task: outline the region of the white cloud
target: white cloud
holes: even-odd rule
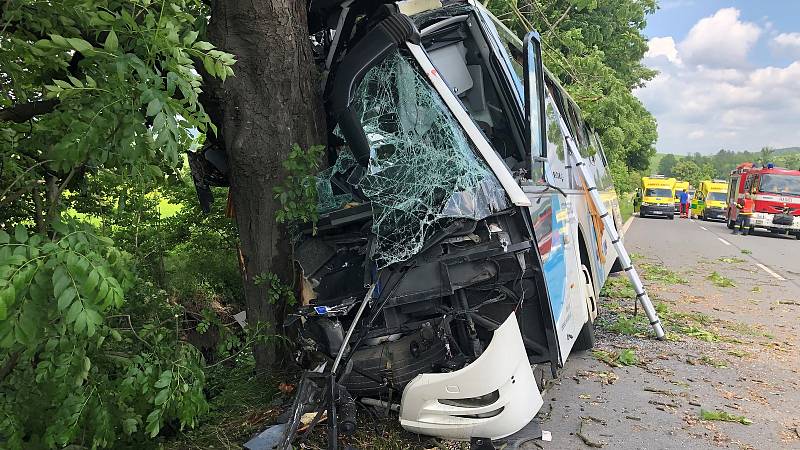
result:
[[[661,57],[665,57],[670,62],[676,64],[681,64],[681,60],[678,56],[678,51],[674,39],[670,36],[666,37],[657,37],[653,38],[648,41],[648,50],[644,56],[647,59],[655,59]]]
[[[777,35],[774,39],[775,44],[782,47],[800,48],[800,33],[794,32],[789,33],[781,33]]]
[[[702,65],[710,67],[725,68],[743,67],[747,65],[746,58],[749,51],[757,41],[761,33],[761,29],[756,24],[739,20],[740,12],[737,8],[724,8],[717,11],[714,15],[702,19],[693,26],[685,40],[680,43],[678,47],[683,60],[695,65]]]
[[[693,152],[712,153],[722,148],[733,150],[754,150],[766,145],[779,147],[800,144],[800,129],[797,125],[800,111],[800,59],[788,65],[755,68],[747,65],[747,54],[756,42],[760,33],[755,25],[741,21],[738,10],[727,8],[699,21],[684,40],[676,44],[673,36],[651,38],[644,63],[659,70],[659,74],[644,87],[634,92],[657,118],[659,130],[658,151],[683,154]],[[797,39],[800,51],[800,33],[783,33],[780,40],[785,46]],[[778,45],[777,36],[771,45]]]

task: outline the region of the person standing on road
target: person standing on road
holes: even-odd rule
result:
[[[745,192],[744,198],[739,200],[736,204],[738,211],[736,222],[733,230],[733,234],[737,234],[737,226],[739,227],[738,231],[743,235],[748,235],[750,226],[750,218],[754,212],[754,202],[752,199],[751,194]]]
[[[689,195],[687,189],[683,189],[683,191],[679,193],[680,209],[680,217],[684,218],[688,218],[689,206]]]

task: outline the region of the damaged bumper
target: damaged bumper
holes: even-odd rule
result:
[[[479,358],[462,369],[450,373],[420,374],[405,387],[400,412],[400,423],[406,429],[413,432],[458,440],[468,440],[473,437],[497,439],[513,434],[531,421],[543,404],[524,346],[515,314],[511,315],[495,332],[489,345]]]

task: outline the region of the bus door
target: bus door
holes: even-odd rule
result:
[[[576,188],[569,166],[566,162],[566,142],[558,124],[559,106],[555,96],[560,95],[558,86],[544,81],[536,33],[529,33],[524,40],[525,66],[526,114],[530,122],[527,136],[534,166],[532,173],[540,173],[542,178],[523,185],[523,189],[532,202],[530,210],[555,325],[561,365],[566,360],[583,325],[588,319],[578,241],[578,220],[574,203],[575,195],[583,193]]]

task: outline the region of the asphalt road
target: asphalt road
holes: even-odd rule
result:
[[[599,445],[616,449],[730,448],[745,449],[800,449],[800,358],[796,344],[800,323],[800,240],[761,232],[748,236],[733,235],[724,223],[683,219],[667,220],[636,217],[625,235],[625,245],[645,275],[645,284],[653,299],[673,313],[672,340],[656,341],[650,333],[623,334],[609,325],[620,321],[620,314],[632,314],[633,299],[602,299],[596,349],[617,353],[631,348],[640,362],[630,366],[610,366],[589,352],[571,355],[561,373],[545,391],[545,404],[539,416],[543,429],[552,433],[552,441],[538,443],[548,449],[584,449]],[[701,420],[701,410],[719,411],[749,419],[751,424]],[[664,269],[683,279],[685,283],[661,279],[647,272],[646,267]],[[681,320],[691,328],[674,328]]]

